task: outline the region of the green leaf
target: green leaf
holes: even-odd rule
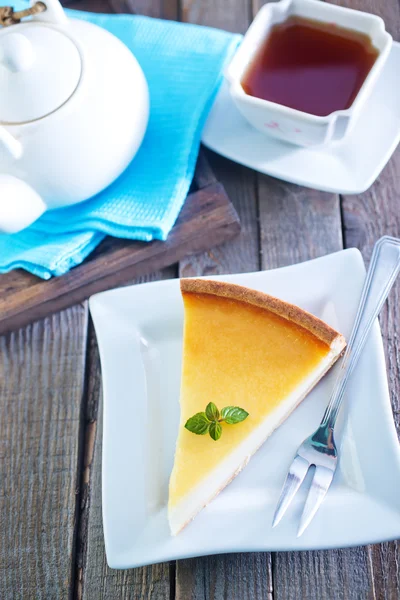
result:
[[[249,414],[243,409],[239,407],[235,406],[228,406],[223,408],[221,412],[222,419],[228,424],[235,424],[243,421],[247,418]]]
[[[222,433],[222,428],[221,424],[217,421],[214,421],[210,424],[209,429],[209,433],[211,437],[214,441],[216,441],[221,437]]]
[[[249,415],[244,409],[236,406],[227,406],[220,412],[214,403],[210,402],[206,407],[205,412],[199,412],[187,420],[185,427],[189,431],[198,435],[204,435],[208,432],[211,438],[215,441],[219,440],[222,434],[222,429],[221,421],[231,425],[244,421]]]
[[[185,427],[187,429],[191,432],[200,435],[205,435],[208,431],[210,426],[210,422],[207,418],[206,414],[203,412],[199,412],[187,420]]]
[[[207,406],[205,410],[205,413],[207,417],[210,421],[218,420],[220,416],[219,410],[213,402],[210,402]]]

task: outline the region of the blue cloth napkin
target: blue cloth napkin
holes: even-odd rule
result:
[[[151,107],[149,125],[141,148],[127,170],[108,188],[88,201],[77,205],[48,212],[32,226],[16,235],[0,235],[0,273],[21,267],[45,279],[62,274],[82,262],[106,235],[146,241],[157,239],[165,240],[175,221],[186,197],[193,175],[203,126],[222,78],[222,71],[240,42],[241,36],[214,29],[139,16],[121,15],[101,15],[67,10],[69,16],[86,20],[101,26],[114,34],[130,48],[140,63],[149,84]],[[25,2],[18,1],[16,9],[26,6]]]

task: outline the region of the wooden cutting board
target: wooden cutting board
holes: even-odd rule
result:
[[[0,334],[17,328],[84,300],[95,293],[118,286],[130,281],[134,278],[160,269],[175,263],[189,254],[206,250],[223,242],[238,234],[240,227],[238,216],[223,187],[215,178],[203,153],[200,153],[193,184],[185,203],[176,223],[165,242],[155,241],[147,243],[117,239],[108,237],[99,246],[83,263],[64,275],[45,281],[22,270],[16,270],[9,273],[0,275]]]

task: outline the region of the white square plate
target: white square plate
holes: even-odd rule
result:
[[[325,377],[289,418],[266,442],[238,477],[175,538],[170,536],[167,519],[168,480],[172,467],[179,417],[179,398],[183,311],[178,279],[123,288],[99,294],[91,298],[90,305],[99,344],[104,385],[103,478],[103,514],[107,559],[112,568],[125,568],[193,556],[234,551],[262,551],[330,548],[371,543],[400,537],[400,452],[389,399],[383,347],[378,324],[374,327],[348,389],[347,400],[338,424],[337,441],[340,446],[340,466],[327,498],[302,538],[296,538],[297,525],[305,495],[305,489],[295,500],[294,505],[277,528],[271,529],[272,517],[288,467],[299,444],[319,423],[334,381],[334,371]],[[347,336],[351,330],[365,274],[362,258],[353,248],[294,266],[270,271],[224,276],[217,278],[258,289],[299,305],[325,320]]]

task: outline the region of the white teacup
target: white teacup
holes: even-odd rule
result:
[[[242,43],[227,69],[225,75],[229,83],[231,95],[237,107],[250,124],[261,132],[301,146],[323,145],[333,141],[341,140],[348,134],[355,122],[365,101],[372,91],[391,49],[392,37],[386,32],[383,20],[378,16],[342,7],[317,0],[283,0],[264,5],[258,13],[244,37]],[[303,112],[269,101],[257,98],[246,94],[242,87],[241,82],[247,68],[274,25],[283,21],[293,15],[326,23],[334,23],[338,26],[367,34],[378,51],[378,56],[350,108],[333,112],[327,116],[322,117]]]

